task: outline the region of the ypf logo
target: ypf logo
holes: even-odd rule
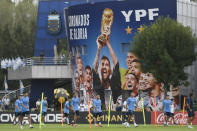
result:
[[[85,117],[88,122],[90,122],[90,119],[92,123],[94,118],[91,112],[90,114],[90,118],[89,120],[89,115],[88,113],[86,117]]]

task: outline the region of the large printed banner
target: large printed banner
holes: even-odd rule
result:
[[[73,92],[77,93],[83,103],[87,105],[87,91],[89,94],[90,100],[95,97],[96,93],[100,95],[104,109],[108,109],[110,96],[112,94],[112,110],[115,110],[116,106],[121,104],[129,95],[131,91],[134,93],[137,99],[137,110],[141,110],[142,106],[141,98],[143,97],[146,110],[150,111],[154,111],[154,100],[153,96],[157,95],[156,99],[157,109],[159,112],[162,108],[164,96],[163,83],[157,83],[155,79],[151,73],[143,73],[140,68],[141,64],[136,56],[131,51],[133,38],[136,33],[140,33],[144,30],[143,25],[149,25],[153,22],[160,16],[168,16],[176,20],[177,13],[176,4],[176,0],[165,0],[161,1],[155,0],[129,0],[127,1],[102,2],[93,4],[88,4],[72,6],[64,10],[66,27],[68,40],[74,67],[73,88]],[[179,88],[173,88],[170,93],[175,99],[175,106],[177,107],[179,92]]]
[[[176,112],[175,111],[174,116],[175,123],[180,125],[182,124],[182,120],[183,116],[182,112]],[[157,124],[164,124],[164,113],[162,112],[157,112],[157,117],[156,121],[157,119]],[[186,125],[188,121],[188,116],[187,112],[184,113],[184,117],[183,124],[184,124]],[[155,124],[155,114],[153,111],[151,114],[151,124]],[[192,123],[192,124],[197,125],[197,118],[195,118]],[[172,118],[169,119],[169,124],[173,124]],[[197,114],[197,112],[195,112],[195,117]]]
[[[45,122],[49,124],[60,123],[61,123],[62,119],[61,118],[61,114],[58,112],[49,112],[51,113],[47,113],[47,115],[45,117]],[[13,123],[14,117],[14,113],[12,112],[0,112],[0,124],[2,124]],[[123,119],[123,117],[121,113],[113,112],[111,112],[110,119],[110,124],[121,124]],[[89,116],[88,112],[80,112],[80,117],[78,121],[78,123],[83,124],[89,124]],[[29,115],[31,116],[32,123],[39,123],[40,117],[39,113],[33,112]],[[144,123],[143,119],[143,115],[142,112],[137,112],[135,113],[136,117],[136,121],[138,124],[142,124]],[[103,115],[100,120],[101,120],[103,124],[107,124],[108,122],[108,112],[103,112]],[[147,124],[150,124],[151,122],[151,114],[150,112],[146,112],[145,114],[147,118],[146,120]],[[70,117],[70,121],[74,120],[73,119],[73,114],[71,113]],[[93,124],[93,114],[91,114],[91,120]],[[28,122],[28,120],[26,116],[24,119],[25,122]],[[64,122],[66,123],[66,121],[64,118]]]

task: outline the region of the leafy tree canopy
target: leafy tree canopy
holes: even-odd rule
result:
[[[132,44],[132,52],[138,57],[142,64],[141,67],[143,72],[151,72],[154,76],[158,82],[164,83],[166,89],[168,89],[170,84],[174,86],[184,85],[188,85],[188,80],[187,82],[188,77],[187,73],[184,72],[184,68],[191,65],[196,59],[196,55],[195,51],[197,40],[189,27],[185,27],[181,24],[174,20],[170,18],[159,17],[156,21],[149,26],[144,26],[144,31],[135,35],[134,37],[134,41]]]

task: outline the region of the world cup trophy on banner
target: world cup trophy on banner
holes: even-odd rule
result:
[[[101,34],[98,38],[98,42],[104,46],[106,45],[106,41],[108,37],[109,37],[111,33],[110,34],[111,30],[111,27],[113,22],[114,14],[113,16],[113,11],[111,9],[107,8],[105,9],[104,10],[102,15],[101,26]]]

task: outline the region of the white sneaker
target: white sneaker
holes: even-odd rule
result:
[[[20,125],[20,129],[23,129],[23,125]]]
[[[134,125],[135,127],[139,127],[138,126],[135,122]]]
[[[131,124],[127,123],[125,124],[128,129],[130,126],[130,125]]]
[[[33,128],[33,126],[31,125],[29,125],[29,128]]]
[[[194,128],[190,125],[188,125],[188,128],[190,129]]]

